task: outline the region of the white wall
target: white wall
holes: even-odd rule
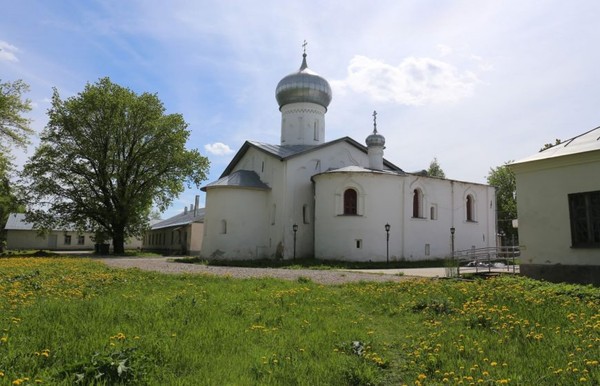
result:
[[[494,189],[488,186],[411,175],[403,176],[372,172],[338,172],[321,174],[315,177],[317,198],[315,240],[316,258],[331,259],[385,261],[387,256],[385,224],[390,224],[389,261],[401,259],[416,260],[442,258],[451,255],[451,240],[450,227],[455,226],[455,250],[495,246],[495,198]],[[358,215],[343,215],[343,192],[348,188],[353,188],[359,192]],[[413,192],[417,187],[423,191],[422,218],[413,218]],[[476,196],[475,221],[466,221],[465,194]],[[436,209],[436,215],[432,220],[430,209],[433,205]],[[360,249],[356,243],[360,239]]]
[[[268,191],[262,190],[225,187],[213,187],[207,189],[205,215],[205,232],[201,255],[208,258],[237,259],[251,259],[267,257],[269,249],[269,242],[265,225],[269,214],[267,204]]]
[[[568,194],[600,190],[600,150],[592,153],[585,153],[542,160],[512,166],[516,176],[519,229],[519,237],[521,249],[521,259],[524,264],[562,265],[600,265],[600,250],[596,248],[572,248],[568,198]]]
[[[94,249],[94,243],[91,239],[92,233],[87,233],[81,234],[85,237],[84,244],[78,244],[78,232],[51,231],[47,236],[38,236],[37,231],[33,230],[7,230],[7,249],[29,249],[46,250],[50,249],[57,250],[77,250]],[[71,235],[71,240],[70,244],[65,244],[65,235]]]

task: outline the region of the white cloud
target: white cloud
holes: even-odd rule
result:
[[[437,47],[438,51],[440,56],[443,57],[447,56],[453,53],[453,51],[452,47],[446,45],[440,44],[438,44]]]
[[[0,61],[4,61],[17,62],[19,61],[15,54],[15,53],[19,51],[20,50],[16,47],[4,41],[0,41]]]
[[[451,64],[430,58],[407,57],[397,67],[379,60],[357,55],[350,61],[347,78],[341,81],[331,81],[332,85],[340,94],[345,94],[345,89],[349,87],[353,92],[366,94],[373,100],[381,102],[391,102],[403,105],[422,105],[440,102],[454,102],[471,95],[476,84],[480,82],[476,75],[469,71],[461,71]]]
[[[227,145],[220,142],[215,142],[217,143],[210,144],[206,144],[204,147],[206,151],[214,155],[220,156],[227,155],[233,153],[233,150]]]

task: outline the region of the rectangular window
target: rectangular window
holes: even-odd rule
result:
[[[71,235],[65,235],[64,238],[64,244],[67,245],[71,245]]]
[[[357,249],[361,249],[362,247],[362,239],[357,239],[355,240],[356,246]]]
[[[85,243],[85,236],[83,235],[79,235],[78,237],[77,244],[80,245],[84,245]]]
[[[568,195],[570,220],[571,229],[572,247],[577,247],[600,248],[600,191],[577,193]]]

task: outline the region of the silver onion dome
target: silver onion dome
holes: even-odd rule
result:
[[[367,147],[375,146],[379,146],[384,147],[385,143],[385,137],[377,132],[377,123],[376,121],[377,113],[375,110],[373,113],[373,122],[374,128],[373,133],[368,136],[365,141],[367,145]]]
[[[276,88],[276,98],[280,108],[285,105],[292,103],[303,102],[315,103],[327,108],[332,98],[332,90],[327,80],[308,68],[306,60],[306,53],[304,53],[301,68],[296,72],[285,76],[278,84]]]
[[[378,131],[375,131],[367,137],[366,140],[367,147],[375,146],[379,146],[383,147],[385,144],[385,137],[377,132]]]

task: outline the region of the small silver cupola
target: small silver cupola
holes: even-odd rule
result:
[[[376,121],[377,113],[375,110],[373,113],[373,122],[374,128],[373,133],[368,136],[365,141],[368,149],[369,168],[376,170],[383,170],[383,151],[385,148],[385,137],[377,132],[377,123]]]

